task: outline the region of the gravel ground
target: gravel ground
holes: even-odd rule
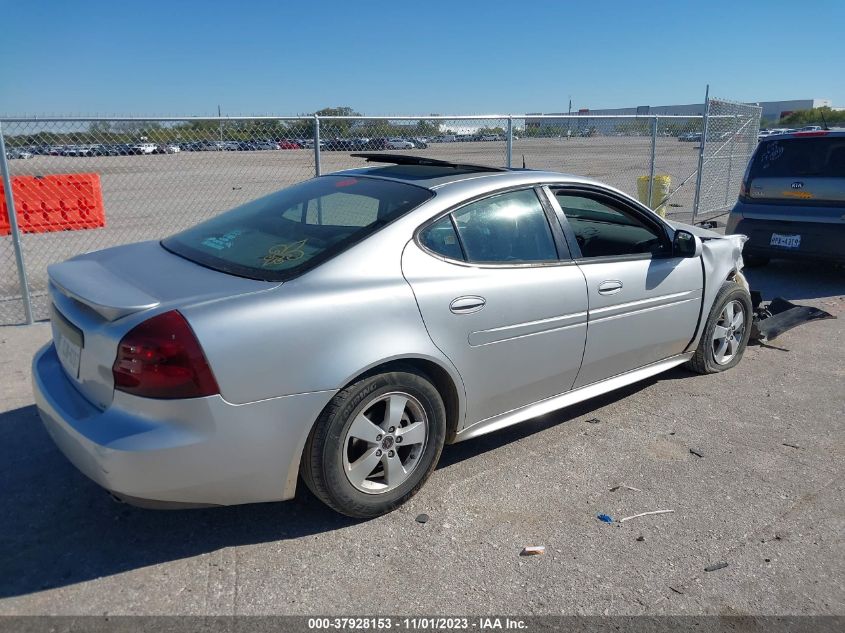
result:
[[[704,377],[678,369],[610,395],[445,450],[439,468],[418,496],[390,515],[362,523],[334,515],[302,489],[292,502],[190,511],[148,511],[117,504],[73,468],[50,442],[31,404],[28,361],[49,335],[47,325],[0,328],[0,487],[4,512],[0,516],[0,614],[707,614],[730,615],[845,614],[844,499],[845,408],[843,330],[845,279],[842,269],[779,262],[747,273],[755,289],[824,308],[841,318],[805,324],[766,346],[752,346],[736,370]],[[661,508],[675,511],[610,526],[597,520],[599,512],[618,518]],[[545,545],[545,556],[520,557],[525,545]],[[414,520],[421,512],[431,517],[424,525]],[[728,566],[708,573],[705,568],[723,562]]]

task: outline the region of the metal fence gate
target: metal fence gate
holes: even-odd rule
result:
[[[0,118],[0,160],[6,209],[0,209],[0,326],[48,318],[47,266],[81,253],[140,240],[159,239],[244,202],[313,176],[362,165],[361,159],[350,156],[357,151],[400,151],[455,161],[550,170],[592,176],[637,197],[639,178],[648,183],[649,192],[639,191],[640,198],[662,208],[670,219],[691,222],[724,214],[734,203],[747,162],[757,142],[760,108],[709,98],[703,116],[492,115],[488,116],[301,117]],[[57,210],[62,201],[42,202],[43,210],[21,202],[11,205],[16,183],[56,175],[78,176],[95,173],[101,185],[105,222],[101,228],[37,227],[38,213]],[[651,191],[654,176],[665,176],[666,196]]]

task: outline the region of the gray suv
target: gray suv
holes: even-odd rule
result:
[[[760,142],[747,168],[738,200],[729,217],[726,233],[745,234],[749,239],[744,248],[744,260],[747,265],[764,265],[772,258],[816,259],[845,262],[845,130],[818,130],[769,136]]]

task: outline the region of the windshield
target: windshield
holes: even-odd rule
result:
[[[799,138],[778,140],[770,140],[762,142],[755,155],[751,167],[750,178],[793,178],[803,176],[834,177],[845,177],[845,137],[837,136],[835,137]]]
[[[207,267],[224,272],[254,279],[273,281],[291,278],[333,256],[419,205],[434,195],[430,190],[412,185],[379,179],[342,176],[325,176],[313,179],[243,205],[164,240],[162,244],[167,250]]]

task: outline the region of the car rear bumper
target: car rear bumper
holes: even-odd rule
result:
[[[798,259],[812,259],[830,261],[845,262],[845,223],[825,223],[770,220],[744,218],[732,212],[727,223],[726,234],[743,234],[749,237],[743,248],[743,253],[760,257]],[[800,245],[796,248],[773,246],[771,240],[774,233],[782,235],[800,235]]]
[[[33,386],[37,410],[47,430],[61,451],[82,473],[119,497],[148,506],[181,504],[196,505],[227,505],[289,499],[294,495],[301,453],[312,425],[335,392],[327,391],[281,397],[243,405],[232,405],[219,396],[180,400],[160,400],[141,398],[118,392],[108,409],[100,410],[83,397],[64,373],[52,343],[39,350],[32,363]]]

